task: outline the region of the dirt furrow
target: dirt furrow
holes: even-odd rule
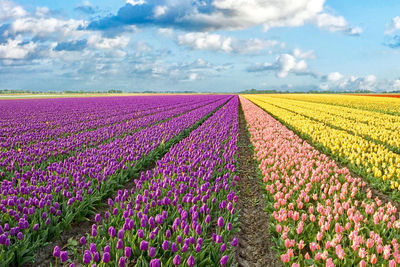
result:
[[[238,174],[240,178],[238,183],[239,193],[238,207],[240,210],[239,224],[240,222],[240,232],[238,233],[239,245],[237,250],[236,259],[238,267],[248,267],[283,266],[273,250],[273,242],[269,230],[269,214],[265,211],[266,203],[263,195],[264,191],[261,182],[258,178],[257,173],[257,167],[253,158],[253,152],[248,135],[247,126],[241,106],[239,108],[239,125]]]

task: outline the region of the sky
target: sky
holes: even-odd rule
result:
[[[0,0],[0,89],[21,89],[37,91],[52,91],[75,90],[98,91],[114,89],[127,92],[158,91],[235,92],[249,89],[302,91],[315,90],[353,91],[358,90],[387,91],[400,90],[400,0],[349,0],[345,1],[319,0],[113,0],[88,1]]]

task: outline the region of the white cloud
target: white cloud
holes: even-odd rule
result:
[[[163,36],[168,38],[172,38],[174,35],[174,30],[170,28],[159,28],[158,30],[158,34],[162,35]]]
[[[189,79],[190,81],[194,81],[198,79],[198,74],[196,73],[193,73],[189,74],[188,80]]]
[[[155,17],[159,17],[165,14],[166,14],[166,13],[168,9],[168,7],[166,6],[156,6],[154,9],[154,15]]]
[[[94,34],[88,37],[87,44],[90,46],[99,49],[107,49],[124,48],[129,44],[130,38],[126,36],[121,35],[114,38],[110,38],[104,37],[98,34]]]
[[[336,82],[342,79],[343,77],[343,75],[341,73],[337,72],[333,72],[327,75],[327,81],[334,82]]]
[[[80,36],[84,34],[84,32],[78,30],[79,26],[84,26],[86,22],[79,20],[70,19],[68,20],[62,20],[55,18],[41,18],[27,17],[25,18],[17,19],[12,22],[9,29],[8,34],[28,34],[43,38],[44,37],[49,37],[53,35],[58,39],[63,39],[67,37],[76,37]]]
[[[146,3],[146,1],[144,0],[126,0],[126,3],[131,4],[133,6],[138,5],[142,5]]]
[[[201,32],[192,32],[184,34],[178,36],[177,39],[178,44],[183,45],[195,50],[206,50],[223,52],[230,53],[230,52],[237,53],[255,53],[272,47],[278,44],[278,42],[274,40],[263,40],[257,39],[243,40],[239,40],[235,38],[221,35],[213,33]]]
[[[39,17],[43,17],[47,15],[49,12],[50,11],[48,7],[36,7],[35,15]]]
[[[392,18],[391,23],[386,27],[385,34],[391,34],[396,31],[399,30],[400,30],[400,16],[395,16],[397,17]]]
[[[193,14],[188,15],[183,19],[203,23],[209,30],[228,29],[242,29],[251,27],[257,25],[263,25],[265,30],[276,27],[298,27],[308,23],[314,24],[321,28],[326,29],[333,32],[340,31],[350,35],[356,35],[361,33],[361,27],[354,28],[350,27],[344,17],[332,15],[326,12],[324,6],[325,0],[265,0],[214,0],[212,4],[216,9],[214,12],[208,13],[193,12]]]
[[[10,1],[6,0],[0,0],[0,22],[9,20],[23,17],[27,15],[28,14],[21,6],[17,5]]]
[[[233,49],[232,44],[232,37],[225,37],[217,34],[213,34],[198,32],[191,32],[193,33],[188,33],[181,35],[179,35],[177,40],[180,45],[185,45],[197,50],[208,50],[228,52],[232,52]]]
[[[304,52],[297,48],[296,47],[293,51],[293,56],[297,57],[295,58],[306,59],[315,59],[316,56],[315,55],[313,50],[306,51]]]
[[[26,43],[22,43],[22,39],[10,39],[6,41],[8,42],[0,45],[0,58],[3,59],[23,59],[27,57],[30,53],[34,52],[38,45],[32,42]]]
[[[318,75],[308,70],[308,66],[305,59],[311,59],[315,58],[313,51],[302,52],[300,49],[295,49],[292,54],[287,53],[279,55],[275,59],[275,63],[268,62],[261,64],[260,63],[250,66],[246,71],[251,72],[274,71],[278,78],[283,78],[287,77],[291,73],[298,75],[308,75],[313,77],[317,77]]]
[[[282,78],[286,77],[290,72],[297,73],[304,73],[307,69],[307,64],[305,60],[297,60],[294,55],[287,54],[283,54],[278,57],[276,63],[277,61],[278,68],[277,77]]]
[[[368,90],[372,91],[377,89],[379,84],[375,75],[367,75],[363,77],[351,76],[346,76],[338,72],[333,72],[325,76],[322,76],[321,79],[324,82],[320,86],[321,89],[326,90],[330,89],[337,90],[337,89],[342,90],[350,91],[359,90]]]
[[[393,81],[392,85],[392,89],[395,90],[400,90],[400,79],[397,79]]]
[[[332,32],[336,32],[340,31],[350,35],[358,35],[362,33],[362,29],[360,27],[356,27],[352,28],[348,26],[348,24],[346,20],[343,16],[334,16],[330,14],[326,13],[322,13],[320,14],[319,14],[314,18],[315,22],[318,27],[326,29]]]

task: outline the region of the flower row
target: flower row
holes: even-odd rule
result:
[[[109,209],[103,214],[97,214],[90,233],[78,240],[82,246],[80,255],[73,255],[68,261],[89,266],[134,266],[176,266],[180,265],[195,266],[213,266],[230,264],[233,258],[232,248],[237,245],[237,239],[232,237],[237,228],[235,206],[237,199],[235,191],[235,181],[239,178],[234,174],[237,147],[238,129],[238,98],[235,97],[202,124],[187,137],[172,147],[170,151],[158,162],[153,170],[142,172],[140,178],[134,180],[135,186],[129,190],[120,190],[115,198],[108,200]],[[59,248],[55,246],[54,255],[59,261],[66,262],[67,258],[63,257]]]
[[[393,114],[398,115],[400,114],[400,99],[384,97],[376,97],[355,95],[337,94],[280,94],[278,95],[271,95],[271,96],[288,99],[299,100],[305,101],[313,103],[323,103],[342,107],[358,108],[356,109],[375,111],[383,113]]]
[[[47,161],[57,161],[63,157],[68,157],[71,153],[75,153],[111,140],[118,137],[120,138],[127,134],[131,134],[141,128],[146,127],[169,118],[173,117],[191,110],[218,100],[218,99],[208,97],[205,100],[197,99],[201,101],[183,105],[181,104],[166,108],[160,108],[164,102],[152,101],[157,104],[151,104],[152,110],[140,113],[137,119],[130,114],[131,120],[125,121],[126,117],[122,116],[118,123],[108,125],[104,122],[105,125],[94,130],[79,132],[60,137],[42,141],[40,140],[34,144],[29,143],[25,146],[21,146],[17,148],[8,150],[0,153],[0,168],[4,171],[3,175],[11,174],[16,171],[28,170],[37,165]],[[47,137],[47,132],[43,131],[42,135]]]
[[[267,97],[249,97],[252,101],[291,127],[297,132],[307,138],[312,142],[320,146],[323,151],[347,165],[351,170],[364,177],[375,187],[386,193],[390,193],[392,197],[398,200],[400,199],[400,194],[397,188],[400,188],[398,184],[400,180],[400,155],[388,149],[384,146],[371,141],[364,138],[339,129],[334,128],[324,123],[300,114],[267,102],[263,101]],[[397,185],[395,191],[391,191],[391,185],[394,190],[394,185]]]
[[[268,196],[268,208],[272,215],[271,230],[276,239],[277,248],[281,261],[287,266],[365,266],[371,264],[375,264],[387,266],[395,266],[400,263],[399,245],[398,241],[400,234],[400,222],[397,217],[399,211],[389,202],[385,203],[379,198],[372,198],[372,194],[360,177],[353,177],[347,168],[340,168],[332,159],[321,153],[247,99],[241,97],[242,105],[254,148],[254,157],[259,162],[259,166]]]
[[[0,186],[0,192],[3,196],[0,202],[0,258],[12,261],[17,261],[21,253],[31,252],[48,238],[58,234],[80,216],[87,214],[92,205],[101,201],[104,196],[110,193],[121,183],[127,181],[134,171],[140,170],[140,163],[147,158],[150,153],[174,138],[191,127],[208,114],[228,100],[230,96],[222,96],[219,100],[208,105],[197,108],[159,124],[148,127],[119,139],[80,152],[69,158],[59,162],[54,162],[45,169],[34,168],[22,174],[16,173],[15,177],[8,180],[3,180]]]

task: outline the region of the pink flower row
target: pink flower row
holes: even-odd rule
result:
[[[390,202],[384,203],[378,198],[372,198],[372,194],[363,180],[359,177],[352,176],[348,169],[339,167],[334,161],[314,148],[249,100],[241,97],[241,101],[254,149],[254,157],[258,162],[269,200],[269,209],[271,213],[272,231],[277,241],[277,248],[280,253],[279,257],[284,264],[290,266],[365,266],[371,264],[383,264],[387,266],[395,266],[400,263],[399,245],[400,227],[397,210]]]

